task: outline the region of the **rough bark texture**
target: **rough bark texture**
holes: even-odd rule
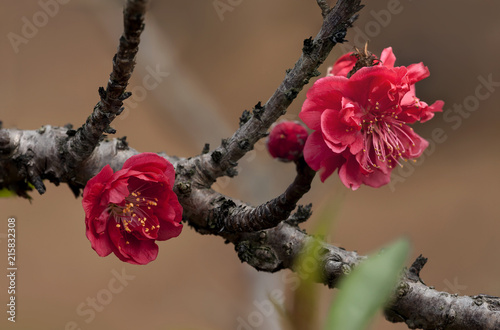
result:
[[[272,272],[294,267],[294,261],[312,237],[301,231],[297,224],[308,219],[311,206],[299,207],[296,213],[290,215],[300,198],[309,190],[314,174],[302,161],[297,164],[297,175],[294,181],[282,195],[256,208],[216,192],[210,188],[218,176],[236,176],[235,164],[265,135],[271,124],[279,118],[311,77],[318,75],[317,68],[323,62],[335,43],[342,42],[346,30],[352,23],[361,7],[359,0],[340,0],[331,11],[324,1],[318,1],[325,20],[317,37],[304,40],[303,54],[265,105],[257,104],[252,114],[244,113],[241,119],[241,127],[215,150],[187,159],[162,155],[176,167],[175,190],[184,209],[184,220],[200,233],[220,236],[228,242],[234,244],[238,257],[258,270]],[[86,182],[108,164],[116,171],[121,168],[126,159],[139,152],[129,147],[125,139],[103,140],[103,134],[111,122],[119,113],[122,101],[129,95],[125,89],[133,69],[145,10],[145,1],[129,0],[124,13],[125,27],[107,89],[100,89],[101,100],[85,124],[77,132],[69,127],[52,127],[48,125],[34,131],[11,129],[0,129],[0,188],[7,188],[26,198],[30,183],[42,194],[45,189],[41,179],[48,179],[57,185],[61,182],[68,183],[77,195]],[[418,258],[402,278],[391,304],[386,310],[386,318],[393,322],[405,322],[409,328],[438,329],[500,329],[500,298],[485,295],[471,296],[459,296],[437,291],[422,283],[420,273],[426,258]],[[340,277],[350,272],[364,257],[338,247],[322,243],[314,254],[324,269],[320,281],[333,288]]]

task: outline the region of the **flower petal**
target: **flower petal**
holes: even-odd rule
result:
[[[84,210],[87,215],[92,215],[94,207],[100,202],[100,196],[102,195],[102,191],[105,184],[113,175],[113,171],[109,165],[106,165],[99,173],[88,181],[84,189],[82,203]]]
[[[389,182],[391,172],[400,159],[413,159],[420,156],[428,145],[428,142],[416,134],[407,124],[419,121],[423,122],[432,118],[435,112],[442,111],[443,101],[438,101],[430,106],[416,97],[414,84],[430,75],[428,68],[421,63],[398,67],[394,67],[396,58],[390,46],[381,53],[380,64],[368,67],[363,67],[354,73],[348,80],[345,76],[356,61],[350,54],[343,55],[328,72],[330,76],[318,80],[308,93],[300,116],[315,132],[311,134],[305,145],[304,156],[309,166],[315,170],[322,170],[321,177],[322,182],[338,168],[341,181],[348,187],[354,190],[364,184],[374,187],[379,187]]]
[[[121,260],[133,264],[146,264],[155,259],[158,253],[158,247],[155,242],[156,238],[163,240],[180,235],[182,227],[182,209],[175,194],[172,189],[175,179],[175,171],[173,165],[163,158],[153,153],[146,153],[130,157],[125,163],[122,169],[114,173],[109,165],[105,166],[100,173],[90,180],[84,190],[84,198],[82,202],[86,215],[86,234],[91,243],[93,249],[101,256],[105,256],[112,252]]]
[[[144,265],[156,259],[158,252],[158,247],[154,240],[138,240],[135,236],[127,234],[123,234],[122,231],[114,226],[110,225],[108,228],[108,232],[112,241],[114,254],[121,260],[127,263]]]
[[[122,202],[129,194],[128,185],[126,179],[116,179],[118,180],[110,181],[105,188],[105,192],[103,194],[104,198],[108,204],[111,203],[118,204]]]
[[[343,89],[345,88],[345,83],[349,80],[345,77],[339,76],[331,76],[318,79],[308,91],[307,94],[307,98],[313,102],[318,106],[330,109],[341,109],[341,105]]]
[[[175,181],[175,170],[172,164],[162,157],[154,153],[150,153],[146,152],[131,157],[123,164],[123,169],[135,170],[135,171],[156,173],[157,172],[164,173],[168,180],[170,189],[172,189]]]
[[[362,175],[360,170],[360,166],[354,157],[348,157],[347,161],[340,167],[339,172],[339,176],[343,184],[348,188],[353,190],[357,190],[360,186],[363,180]]]
[[[322,136],[321,132],[316,131],[309,136],[304,147],[304,158],[306,162],[313,170],[318,171],[323,169],[320,174],[320,178],[323,182],[341,165],[344,160],[341,155],[333,153],[326,144]]]
[[[378,188],[389,183],[391,178],[390,171],[388,174],[382,173],[384,172],[377,170],[375,170],[371,173],[363,176],[363,183],[369,186],[376,188]]]
[[[309,99],[306,99],[299,114],[299,116],[304,123],[312,130],[320,130],[320,121],[322,112],[325,110],[324,106],[320,106],[315,103]]]
[[[344,151],[348,145],[352,143],[356,140],[356,136],[359,128],[356,124],[354,130],[352,126],[346,125],[341,121],[341,114],[337,111],[331,110],[327,110],[323,112],[321,119],[321,126],[324,138],[326,143],[331,150],[336,153],[340,153]]]
[[[386,47],[382,52],[380,58],[380,60],[384,66],[389,68],[393,68],[396,60],[396,58],[393,52],[392,47]]]
[[[414,84],[419,81],[423,79],[428,77],[430,75],[429,70],[421,61],[420,63],[412,64],[407,67],[408,71],[408,74],[407,74],[410,84]]]
[[[158,233],[158,240],[166,240],[179,236],[184,226],[180,223],[170,222],[165,222],[167,223],[162,223],[160,229]]]
[[[355,65],[357,60],[355,56],[353,56],[353,52],[352,52],[345,54],[338,59],[335,63],[331,70],[329,70],[329,75],[342,76],[347,77],[348,73],[352,70]]]
[[[113,250],[112,246],[113,246],[109,236],[105,233],[100,234],[93,230],[87,225],[86,237],[88,238],[91,243],[91,247],[96,251],[99,256],[104,257],[110,254]]]

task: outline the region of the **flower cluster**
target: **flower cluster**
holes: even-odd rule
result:
[[[89,180],[84,190],[82,203],[86,214],[86,234],[93,248],[99,256],[106,256],[113,252],[120,260],[133,264],[146,264],[155,259],[158,253],[158,247],[155,242],[177,237],[182,231],[182,208],[172,188],[175,180],[175,173],[173,165],[163,158],[153,153],[143,153],[131,157],[125,162],[122,169],[114,173],[110,166],[106,165],[96,176]]]
[[[358,59],[351,53],[342,56],[329,71],[329,75],[316,81],[307,94],[307,98],[299,115],[306,125],[314,131],[307,140],[304,149],[304,157],[309,166],[316,171],[322,169],[320,176],[322,182],[338,169],[339,176],[344,185],[355,190],[363,184],[377,188],[390,182],[390,175],[394,167],[402,162],[419,157],[428,145],[428,142],[414,132],[408,125],[418,121],[424,122],[432,118],[435,112],[442,111],[443,101],[438,101],[430,106],[416,97],[414,84],[429,76],[429,70],[421,63],[395,67],[395,57],[391,48],[386,48],[373,66],[363,67],[347,78]]]

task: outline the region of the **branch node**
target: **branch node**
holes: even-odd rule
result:
[[[250,111],[246,110],[244,110],[241,117],[240,116],[239,123],[239,127],[242,127],[245,123],[249,121],[251,117],[251,115]]]
[[[306,55],[308,56],[313,52],[314,48],[314,43],[312,37],[307,38],[309,39],[304,39],[303,46],[302,50],[305,56]]]
[[[37,133],[41,135],[45,133],[46,129],[46,127],[44,126],[42,126],[36,130]]]
[[[8,132],[3,130],[0,130],[0,156],[5,157],[9,156],[12,153],[13,149],[10,142],[10,137]]]
[[[289,100],[291,101],[295,99],[300,91],[300,89],[298,88],[292,88],[285,91],[285,97]]]
[[[66,135],[69,137],[73,137],[72,136],[76,135],[77,131],[73,129],[69,129],[66,131]]]
[[[176,184],[176,187],[177,189],[180,193],[181,194],[185,196],[190,194],[192,190],[191,188],[191,184],[187,182],[180,182]]]
[[[227,138],[225,138],[221,140],[221,145],[223,148],[227,148],[229,144],[229,142]]]
[[[238,147],[244,151],[248,151],[252,149],[252,145],[249,143],[248,139],[244,139],[238,142]]]
[[[98,92],[102,102],[103,101],[106,99],[107,95],[105,88],[101,86],[101,87],[98,88]]]
[[[121,101],[123,101],[129,98],[132,94],[131,92],[125,92],[123,93],[117,98]]]
[[[310,203],[306,205],[299,205],[296,212],[289,217],[285,222],[292,226],[298,227],[299,224],[309,219],[312,214],[312,203]]]
[[[73,194],[74,194],[75,198],[77,198],[79,197],[81,192],[80,185],[76,183],[74,178],[73,178],[67,182],[68,185]]]
[[[41,195],[45,193],[46,192],[46,188],[41,178],[38,174],[32,173],[31,169],[30,171],[29,169],[30,179],[31,183],[33,184],[35,188],[39,193]]]
[[[420,280],[420,275],[419,277],[420,272],[428,260],[427,258],[424,258],[421,254],[413,263],[409,269],[408,276],[412,281],[416,282]]]
[[[115,129],[110,126],[108,126],[104,131],[105,133],[110,134],[114,134],[116,133],[116,129]]]
[[[126,138],[128,137],[124,136],[121,138],[117,138],[117,144],[116,146],[117,150],[127,150],[129,148],[128,143],[126,140]]]
[[[221,152],[217,150],[216,150],[211,153],[211,157],[214,162],[215,164],[216,162],[216,164],[220,162],[222,158],[222,152]]]
[[[210,145],[209,143],[205,143],[205,144],[202,150],[201,154],[208,154],[210,151]]]
[[[256,119],[260,120],[262,115],[263,114],[265,110],[265,106],[262,106],[261,101],[259,101],[255,106],[253,109],[253,115]]]
[[[347,40],[345,39],[347,32],[347,27],[345,27],[340,30],[336,32],[332,35],[332,41],[334,44],[347,42]]]
[[[226,170],[226,175],[231,178],[237,176],[238,174],[238,172],[236,168],[232,167]]]

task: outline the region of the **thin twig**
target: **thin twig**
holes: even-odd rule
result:
[[[100,100],[87,120],[73,135],[63,141],[61,155],[66,164],[71,165],[75,167],[90,156],[102,137],[104,133],[114,133],[115,131],[109,126],[116,116],[120,114],[122,110],[123,101],[132,94],[125,91],[135,66],[135,58],[137,53],[140,40],[140,36],[144,28],[144,17],[146,10],[147,0],[128,0],[124,10],[124,32],[120,38],[117,52],[113,58],[113,69],[110,75],[106,89],[99,87]]]
[[[295,208],[299,200],[310,190],[311,184],[316,172],[309,167],[302,157],[296,163],[297,174],[293,182],[286,190],[283,194],[257,207],[244,207],[242,208],[236,207],[231,210],[220,210],[221,215],[229,211],[229,215],[219,217],[222,223],[221,230],[232,232],[251,232],[271,228],[277,226],[280,222],[289,218],[290,214]]]
[[[349,27],[358,11],[363,7],[358,0],[340,0],[324,20],[322,27],[314,39],[310,38],[304,41],[303,53],[293,68],[288,71],[283,81],[265,105],[255,109],[251,118],[242,122],[242,126],[235,132],[231,138],[224,140],[222,144],[211,153],[200,156],[199,177],[197,181],[206,187],[210,187],[217,178],[233,173],[232,169],[236,166],[237,162],[249,151],[253,149],[254,144],[260,139],[265,136],[270,126],[281,116],[285,114],[288,107],[311,78],[319,75],[317,68],[323,63],[335,44],[332,37],[336,33]]]

